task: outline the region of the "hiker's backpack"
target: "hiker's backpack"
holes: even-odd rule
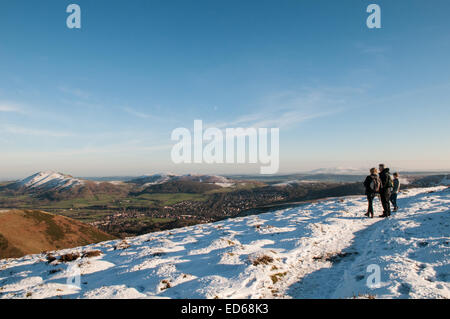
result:
[[[372,181],[371,181],[369,186],[371,190],[371,191],[375,192],[375,193],[380,191],[381,185],[380,179],[376,177],[372,177]]]
[[[391,190],[394,186],[392,178],[390,174],[387,174],[387,183],[386,187],[389,188],[391,188]]]

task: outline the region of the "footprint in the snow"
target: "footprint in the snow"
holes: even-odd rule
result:
[[[424,247],[428,246],[428,242],[424,241],[420,242],[417,244],[419,247]]]
[[[426,264],[421,264],[417,266],[419,270],[420,271],[424,270],[427,266]]]
[[[449,281],[450,277],[449,279],[450,275],[447,273],[438,273],[436,276],[440,281],[444,281],[445,282]]]
[[[411,285],[406,283],[403,283],[399,286],[398,291],[398,292],[404,295],[409,295],[409,294],[411,291]]]

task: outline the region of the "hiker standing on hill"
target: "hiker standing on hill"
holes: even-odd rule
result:
[[[395,212],[398,210],[397,199],[398,194],[400,190],[400,186],[399,175],[396,171],[393,175],[394,179],[393,180],[393,188],[392,193],[390,197],[390,200],[394,208],[393,211]]]
[[[390,198],[393,186],[393,183],[392,178],[389,171],[389,168],[385,168],[385,164],[380,164],[379,167],[379,171],[380,171],[379,175],[381,182],[380,195],[380,199],[382,203],[383,209],[383,214],[378,217],[389,217],[391,213],[390,208]]]
[[[366,196],[367,194],[368,206],[368,210],[365,216],[372,218],[374,217],[373,205],[373,201],[376,196],[377,193],[379,193],[381,186],[381,182],[376,168],[371,168],[370,171],[370,175],[366,177],[365,182],[364,180],[365,192]]]

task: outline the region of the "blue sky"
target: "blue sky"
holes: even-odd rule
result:
[[[79,176],[136,175],[161,171],[233,173],[258,173],[260,165],[173,165],[170,160],[171,132],[176,127],[192,128],[194,119],[222,128],[260,126],[280,128],[280,172],[292,172],[332,166],[369,167],[381,161],[399,169],[450,169],[449,125],[450,89],[450,26],[448,18],[450,3],[446,1],[370,1],[356,0],[326,1],[229,1],[218,0],[172,1],[111,1],[53,0],[39,1],[5,0],[0,5],[0,179],[23,177],[38,170],[56,170]],[[66,6],[71,3],[79,4],[82,11],[82,30],[71,30],[66,27]],[[366,8],[372,2],[381,6],[382,29],[368,29]]]

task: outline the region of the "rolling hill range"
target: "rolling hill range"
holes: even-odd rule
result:
[[[38,253],[43,251],[67,248],[113,239],[114,237],[103,232],[89,225],[76,221],[72,219],[47,213],[42,211],[32,210],[0,210],[0,258],[19,257],[29,254]]]
[[[53,201],[77,198],[92,198],[99,194],[107,194],[119,196],[126,194],[130,188],[126,183],[106,182],[101,182],[86,180],[75,178],[69,175],[52,171],[42,171],[34,174],[21,180],[5,184],[0,187],[0,190],[14,196],[27,195],[31,195],[35,198],[43,200],[49,200]]]
[[[187,182],[195,182],[207,184],[213,184],[224,187],[231,186],[234,184],[234,181],[225,177],[216,175],[193,174],[179,175],[168,173],[158,173],[160,174],[147,175],[132,179],[127,182],[131,183],[144,186],[148,186],[152,185],[161,184],[168,182],[180,181]]]
[[[43,172],[39,172],[28,177],[24,179],[18,181],[9,187],[19,189],[23,188],[25,189],[44,190],[57,190],[70,189],[76,186],[85,184],[84,181],[79,179],[73,178],[72,176],[59,173],[51,171],[47,171]]]
[[[0,298],[222,298],[378,298],[450,298],[450,230],[449,210],[450,196],[449,187],[439,187],[407,189],[399,195],[400,210],[387,219],[363,217],[368,205],[364,196],[352,196],[319,201],[273,212],[148,234],[123,240],[109,241],[82,247],[52,252],[55,259],[49,260],[47,254],[38,254],[16,259],[0,260]],[[379,269],[379,279],[374,281],[374,267]],[[375,210],[380,215],[381,206],[377,199]]]

